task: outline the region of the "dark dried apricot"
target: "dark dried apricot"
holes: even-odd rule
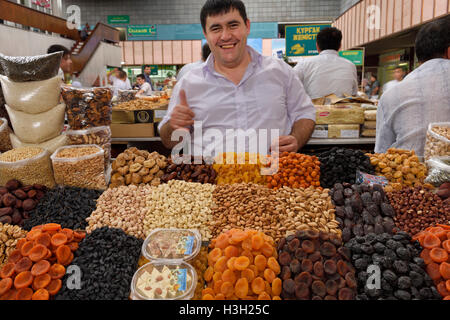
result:
[[[283,282],[283,289],[286,293],[290,294],[294,294],[295,290],[295,283],[292,279],[288,279]]]
[[[300,241],[296,238],[295,238],[289,242],[288,245],[289,251],[293,253],[298,249],[300,245]]]
[[[349,272],[348,272],[345,277],[346,282],[348,287],[351,288],[356,288],[357,284],[356,278],[355,277],[353,273]]]
[[[301,263],[301,267],[303,272],[307,272],[311,273],[313,269],[313,264],[311,260],[307,259],[303,259]]]
[[[346,263],[342,260],[339,260],[337,263],[337,270],[340,275],[344,277],[347,273],[349,270]]]
[[[334,296],[328,295],[323,299],[325,300],[329,300],[329,301],[333,300],[337,300],[338,299]]]
[[[319,233],[313,230],[307,230],[306,233],[306,235],[309,239],[314,240],[319,238]]]
[[[339,290],[338,299],[341,300],[353,300],[354,298],[354,294],[352,290],[348,288],[343,288]]]
[[[309,287],[306,283],[300,282],[302,283],[297,283],[295,287],[295,295],[297,299],[308,298],[310,293],[309,288]]]
[[[307,253],[305,252],[304,251],[302,248],[298,248],[295,252],[295,256],[298,260],[302,260],[302,259],[307,257]]]
[[[325,284],[321,281],[317,281],[317,280],[313,282],[311,286],[311,289],[314,294],[318,296],[323,297],[325,296],[327,292],[326,293],[326,288]]]
[[[313,253],[315,251],[315,247],[313,242],[309,240],[304,240],[301,245],[303,250],[307,253]]]
[[[331,242],[325,241],[320,247],[320,251],[323,256],[329,257],[333,257],[336,253],[336,248]]]
[[[279,261],[282,266],[288,266],[290,264],[291,260],[291,255],[287,252],[282,252],[279,256]]]
[[[291,261],[290,265],[290,269],[293,274],[297,274],[301,272],[301,266],[300,262],[296,259],[295,259]]]
[[[337,272],[337,268],[336,264],[334,260],[328,259],[330,260],[326,260],[323,265],[325,273],[329,275],[332,275],[336,273]]]
[[[280,276],[282,280],[286,280],[291,278],[291,272],[289,266],[283,266],[283,268],[282,268]]]
[[[337,291],[338,291],[338,285],[336,281],[332,280],[328,280],[325,284],[327,293],[332,296],[336,295]]]
[[[321,253],[318,251],[317,251],[313,253],[308,256],[308,260],[309,258],[314,264],[315,262],[320,260],[321,262],[323,259]]]
[[[322,241],[328,241],[330,238],[330,234],[328,233],[323,232],[319,232],[319,239]]]
[[[322,262],[318,261],[315,263],[314,264],[314,268],[313,266],[314,273],[316,276],[321,277],[324,275],[324,268]]]
[[[318,296],[313,296],[311,300],[320,300],[318,301],[323,300],[322,297]]]
[[[296,276],[294,280],[296,284],[300,283],[304,283],[309,287],[312,283],[313,280],[312,279],[311,275],[307,272],[302,272]]]

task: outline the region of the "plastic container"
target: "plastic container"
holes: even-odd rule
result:
[[[14,82],[4,76],[0,76],[0,80],[2,84],[3,93],[7,105],[16,111],[20,111],[31,114],[39,114],[48,111],[54,107],[59,103],[60,93],[60,87],[62,82],[60,77],[56,76],[47,80],[22,82]]]
[[[189,229],[154,229],[147,237],[142,246],[142,255],[147,259],[151,261],[160,260],[183,261],[190,261],[198,255],[201,247],[201,235],[197,230]]]
[[[194,295],[197,284],[198,276],[194,268],[190,265],[182,261],[169,261],[155,261],[147,263],[137,270],[133,277],[131,287],[131,300],[190,300]],[[156,279],[162,275],[163,279],[158,281]],[[146,293],[145,288],[150,288]],[[166,276],[170,275],[171,280]]]
[[[59,185],[69,186],[90,189],[103,190],[107,188],[105,175],[104,154],[103,149],[96,145],[76,145],[72,146],[65,146],[57,149],[51,156],[55,182]]]

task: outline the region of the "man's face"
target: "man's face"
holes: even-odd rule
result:
[[[404,75],[404,73],[402,69],[400,68],[398,68],[394,70],[394,76],[395,80],[400,81],[403,79]]]
[[[72,65],[71,55],[70,54],[65,54],[61,60],[60,66],[62,70],[66,73],[71,73]]]
[[[371,77],[371,81],[372,83],[376,81],[377,80],[373,77]]]
[[[232,9],[231,11],[225,14],[221,14],[216,16],[207,16],[204,34],[214,56],[216,63],[222,66],[230,68],[238,66],[244,59],[246,51],[247,38],[250,32],[250,22],[248,19],[245,23],[238,10]]]
[[[151,68],[150,67],[146,67],[144,70],[144,73],[148,75],[151,73]]]
[[[145,81],[146,80],[139,77],[137,79],[137,83],[140,85],[142,85]]]

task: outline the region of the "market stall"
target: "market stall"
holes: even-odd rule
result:
[[[12,73],[5,72],[1,82],[21,86],[20,96],[5,94],[8,114],[12,123],[12,133],[6,118],[1,118],[0,137],[11,137],[13,145],[1,143],[0,171],[0,300],[89,300],[102,299],[163,300],[407,300],[450,300],[450,209],[449,124],[431,124],[426,145],[426,163],[421,162],[414,151],[391,149],[386,154],[375,154],[337,146],[316,154],[283,153],[276,157],[251,154],[221,154],[215,159],[185,158],[183,163],[177,163],[156,152],[129,148],[110,161],[111,143],[114,139],[113,118],[120,105],[111,106],[111,90],[104,88],[82,89],[66,88],[62,90],[64,112],[71,128],[64,133],[62,121],[31,136],[23,128],[41,120],[47,112],[58,112],[58,101],[50,101],[34,114],[21,111],[21,96],[29,98],[27,88],[53,77],[52,73],[29,79],[11,79]],[[318,112],[327,112],[327,132],[338,118],[352,123],[336,122],[338,126],[360,126],[372,121],[362,106],[343,108],[326,106]],[[147,109],[147,115],[154,120],[165,96],[151,101],[132,100],[121,102],[123,110],[134,113],[133,105],[152,103],[154,108]],[[79,289],[68,288],[67,268],[76,265],[84,275]],[[376,265],[381,271],[381,288],[367,288],[370,266]],[[17,58],[14,70],[21,72],[32,66]],[[268,176],[262,173],[276,161],[279,169]],[[53,84],[40,83],[53,96]],[[14,147],[14,137],[27,144]],[[340,137],[349,128],[341,127],[337,132]],[[351,110],[350,114],[339,115],[340,109]]]

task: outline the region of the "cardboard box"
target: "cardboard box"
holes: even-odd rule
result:
[[[325,139],[328,138],[328,126],[326,125],[316,125],[312,135],[311,138],[321,139]]]
[[[363,124],[365,120],[363,108],[345,104],[342,105],[330,106],[316,106],[316,124],[324,125],[327,124]]]
[[[154,110],[146,110],[130,111],[126,111],[114,110],[112,113],[112,123],[121,123],[125,124],[130,123],[153,123],[154,121]]]
[[[112,138],[146,138],[155,136],[155,131],[153,123],[138,124],[123,124],[111,123]]]
[[[328,125],[328,138],[343,138],[341,139],[350,138],[359,138],[360,132],[360,125],[356,124],[335,124],[331,125]]]

